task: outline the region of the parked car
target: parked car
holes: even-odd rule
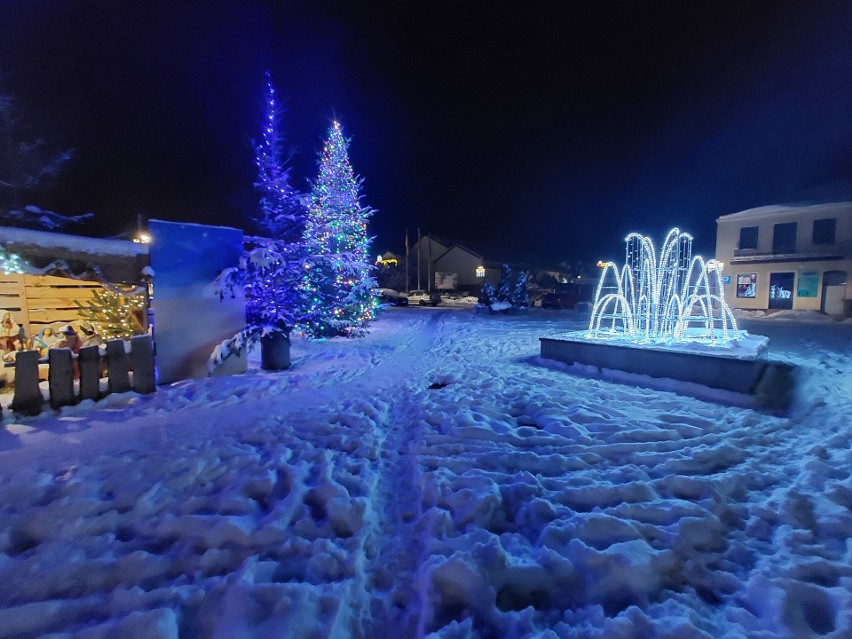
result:
[[[406,306],[410,303],[408,297],[401,293],[395,290],[387,288],[377,288],[372,291],[374,296],[377,298],[380,303],[395,306]]]
[[[437,291],[416,290],[409,292],[408,297],[410,303],[416,303],[422,306],[430,305],[431,306],[437,306],[441,301],[441,294]]]
[[[563,284],[556,287],[548,292],[542,297],[541,304],[542,308],[565,309],[574,309],[580,299],[579,288],[572,284]]]

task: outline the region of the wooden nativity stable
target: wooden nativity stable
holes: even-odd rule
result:
[[[81,306],[85,308],[97,293],[112,289],[128,290],[136,287],[147,292],[148,245],[127,240],[93,238],[18,228],[0,227],[0,244],[5,254],[7,268],[0,268],[0,334],[4,360],[14,361],[14,352],[10,349],[38,348],[38,343],[69,324],[79,331],[87,322]],[[17,270],[7,259],[17,255],[25,272],[6,272]],[[143,329],[147,329],[147,313],[143,312],[140,318]],[[9,328],[3,330],[4,323],[18,331],[16,341]]]

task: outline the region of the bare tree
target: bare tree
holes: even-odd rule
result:
[[[13,98],[6,95],[0,95],[0,191],[4,196],[5,203],[12,208],[21,205],[19,199],[22,193],[44,186],[60,172],[72,155],[72,149],[57,152],[49,148],[47,141],[42,138],[28,141],[22,139],[22,123]]]

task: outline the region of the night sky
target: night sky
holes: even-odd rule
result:
[[[375,251],[402,250],[404,229],[414,240],[417,228],[489,249],[486,258],[548,262],[623,257],[622,237],[633,229],[658,236],[674,224],[696,235],[697,248],[712,253],[717,216],[764,204],[849,198],[852,154],[852,2],[471,2],[333,2],[42,0],[0,1],[0,92],[17,98],[30,137],[45,136],[57,148],[74,147],[76,156],[53,187],[29,194],[26,201],[69,215],[92,211],[97,223],[84,231],[103,237],[133,228],[137,216],[235,226],[252,233],[257,204],[251,137],[256,137],[262,112],[263,72],[268,69],[287,110],[282,123],[287,146],[293,149],[294,186],[304,190],[315,175],[317,151],[332,117],[339,117],[352,141],[349,157],[364,180],[364,202],[378,209],[371,224]]]

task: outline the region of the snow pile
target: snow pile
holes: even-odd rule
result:
[[[525,315],[484,316],[462,311],[386,313],[364,340],[293,342],[293,370],[279,375],[251,371],[246,375],[178,383],[146,398],[125,393],[17,424],[8,417],[0,438],[0,629],[1,637],[254,637],[583,638],[848,637],[852,632],[852,558],[848,541],[852,525],[852,337],[849,326],[762,322],[757,332],[769,332],[772,357],[801,367],[800,398],[788,415],[776,416],[705,402],[683,395],[574,375],[538,359],[538,337],[586,325],[576,314],[532,311]]]
[[[754,319],[783,320],[799,322],[814,322],[831,323],[841,321],[845,321],[836,317],[819,312],[810,310],[795,310],[789,309],[774,311],[757,310],[735,309],[733,314],[739,319]]]
[[[471,308],[477,304],[478,300],[477,296],[463,295],[442,295],[441,306],[452,307],[466,307]]]

